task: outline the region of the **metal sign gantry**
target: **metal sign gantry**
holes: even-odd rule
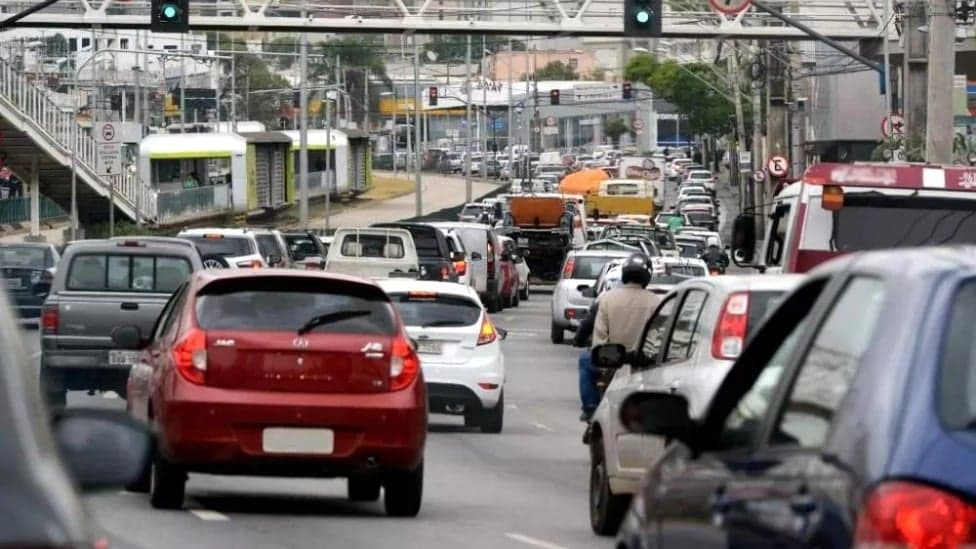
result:
[[[412,32],[426,34],[464,33],[511,35],[623,36],[623,0],[544,0],[529,2],[514,0],[495,1],[451,0],[234,0],[195,1],[190,4],[190,27],[194,30],[335,33],[397,33]],[[718,14],[710,8],[708,0],[665,0],[663,19],[663,38],[810,39],[805,34],[752,7],[736,15]],[[878,38],[885,28],[881,14],[881,0],[768,0],[768,4],[828,37],[840,40]],[[150,0],[61,0],[15,23],[19,27],[66,28],[115,28],[144,29],[149,27]],[[0,0],[0,21],[33,5],[40,4],[40,0]],[[308,17],[300,16],[307,9]]]

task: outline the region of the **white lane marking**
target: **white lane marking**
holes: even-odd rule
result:
[[[120,395],[113,391],[107,391],[102,394],[102,398],[105,399],[119,399]]]
[[[513,316],[505,316],[501,318],[507,322],[515,321],[517,317]]]
[[[31,359],[40,357],[42,353],[41,351],[38,351],[30,355],[30,357]]]
[[[518,533],[505,533],[506,537],[525,544],[543,549],[566,549],[565,547]]]
[[[510,404],[506,404],[506,408],[511,409],[518,409],[518,405],[513,403],[508,403]]]
[[[201,520],[206,521],[228,521],[231,519],[226,515],[215,511],[204,509],[189,509],[190,513],[194,515]]]
[[[538,422],[530,422],[530,425],[541,430],[551,433],[555,433],[556,431],[550,427]]]

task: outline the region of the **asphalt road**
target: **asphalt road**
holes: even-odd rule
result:
[[[613,541],[592,535],[588,525],[587,500],[588,460],[581,438],[576,370],[578,351],[566,345],[556,347],[548,342],[549,295],[533,294],[530,301],[495,315],[496,323],[510,332],[503,345],[507,362],[505,429],[501,435],[488,435],[465,429],[459,417],[432,415],[426,455],[425,499],[420,515],[414,519],[391,519],[384,516],[381,503],[351,503],[346,500],[344,480],[279,479],[190,475],[186,511],[153,511],[145,495],[113,492],[87,497],[90,507],[116,547],[159,548],[229,547],[282,548],[336,547],[346,549],[387,547],[408,548],[609,548]],[[124,402],[113,395],[69,394],[69,406],[124,407]],[[24,332],[33,353],[37,352],[38,332]]]

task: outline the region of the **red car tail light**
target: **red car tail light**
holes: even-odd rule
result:
[[[201,385],[205,383],[205,375],[207,368],[206,335],[204,331],[194,328],[189,331],[172,349],[173,362],[181,376],[189,382]]]
[[[487,258],[487,264],[488,272],[493,274],[495,266],[495,252],[494,245],[489,241],[487,248],[488,257]]]
[[[574,270],[575,264],[575,259],[571,257],[567,259],[567,260],[564,266],[562,274],[563,278],[570,278]]]
[[[445,265],[446,266],[442,266],[440,272],[441,280],[445,281],[449,280],[450,276],[450,269],[449,267]]]
[[[477,345],[485,345],[494,342],[497,338],[497,332],[489,316],[485,313],[481,326],[477,343]]]
[[[459,276],[465,276],[467,269],[467,260],[461,260],[454,262],[454,266],[455,270]]]
[[[976,505],[971,504],[954,495],[932,487],[906,482],[890,482],[881,484],[869,493],[859,516],[855,536],[855,547],[928,548],[951,549],[969,547],[976,543]]]
[[[59,311],[57,306],[44,306],[41,318],[41,324],[43,332],[47,334],[57,334],[59,327]]]
[[[400,336],[393,340],[391,353],[390,372],[391,381],[390,390],[395,391],[402,390],[410,386],[417,377],[420,369],[420,361],[415,351],[408,341],[404,337]]]
[[[748,323],[749,297],[748,292],[736,292],[729,295],[722,309],[718,325],[713,335],[712,354],[714,358],[728,360],[735,359],[742,351],[746,338]]]

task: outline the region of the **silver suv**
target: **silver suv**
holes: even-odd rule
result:
[[[555,344],[563,343],[566,330],[575,331],[581,321],[586,315],[593,300],[592,293],[584,290],[593,288],[604,266],[613,259],[629,257],[634,251],[598,250],[577,250],[569,252],[561,271],[560,278],[555,287],[552,300],[551,342]]]
[[[67,390],[112,390],[124,397],[130,366],[135,363],[137,353],[116,349],[110,337],[117,326],[135,325],[150,334],[159,313],[172,294],[188,277],[190,273],[204,268],[199,254],[191,246],[134,239],[124,240],[94,240],[72,243],[66,250],[41,313],[41,385],[49,404],[63,407]]]

